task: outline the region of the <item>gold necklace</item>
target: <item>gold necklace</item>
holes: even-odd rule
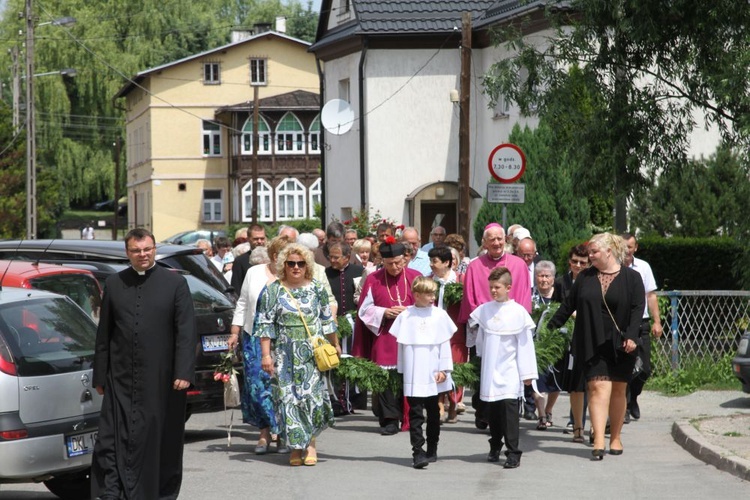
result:
[[[385,278],[386,289],[389,297],[392,303],[394,299],[390,291],[388,280],[388,273],[386,270],[385,274]],[[398,278],[396,284],[396,293],[397,297],[395,300],[398,304],[398,306],[402,306],[402,301],[400,293],[398,287]],[[405,272],[401,271],[404,277],[404,283],[405,297],[408,290]]]

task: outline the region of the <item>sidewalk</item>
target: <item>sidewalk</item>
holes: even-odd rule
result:
[[[684,419],[676,421],[672,428],[672,435],[676,442],[698,459],[745,480],[750,482],[750,412],[728,416],[699,418],[690,420]]]
[[[739,391],[699,391],[685,396],[675,397],[665,396],[655,392],[644,392],[639,398],[641,408],[647,408],[649,418],[658,409],[658,417],[671,422],[671,435],[675,442],[698,459],[719,469],[734,475],[746,481],[750,480],[750,394],[746,394]]]

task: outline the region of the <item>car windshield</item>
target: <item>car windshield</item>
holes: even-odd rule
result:
[[[215,308],[218,307],[227,310],[233,308],[234,304],[225,296],[209,285],[197,278],[191,275],[184,275],[189,287],[193,301],[194,307],[196,314],[216,313]]]
[[[100,290],[95,277],[84,274],[57,274],[48,276],[35,278],[29,281],[33,288],[52,292],[70,297],[75,302],[93,319],[98,323],[101,304],[101,299]]]
[[[212,263],[210,263],[205,255],[201,253],[193,254],[176,254],[159,259],[158,262],[173,268],[187,271],[192,275],[202,280],[221,292],[225,292],[230,286],[224,277]]]
[[[96,324],[88,317],[67,297],[41,298],[5,304],[0,307],[0,332],[14,359],[19,376],[36,376],[72,372],[90,368],[93,361],[96,330]]]

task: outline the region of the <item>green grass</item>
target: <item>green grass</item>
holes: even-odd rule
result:
[[[660,391],[667,395],[682,395],[689,394],[698,390],[735,390],[739,389],[739,383],[733,374],[731,364],[732,354],[726,354],[718,360],[694,355],[683,356],[680,360],[680,367],[676,372],[671,369],[668,355],[652,351],[652,363],[653,373],[646,386],[647,389]]]

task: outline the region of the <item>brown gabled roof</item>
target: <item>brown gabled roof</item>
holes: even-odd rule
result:
[[[291,92],[268,97],[259,100],[259,110],[264,111],[315,111],[320,109],[320,97],[318,94],[302,90],[296,90]],[[217,115],[228,112],[232,112],[253,111],[253,100],[226,106],[217,109],[215,114]]]

